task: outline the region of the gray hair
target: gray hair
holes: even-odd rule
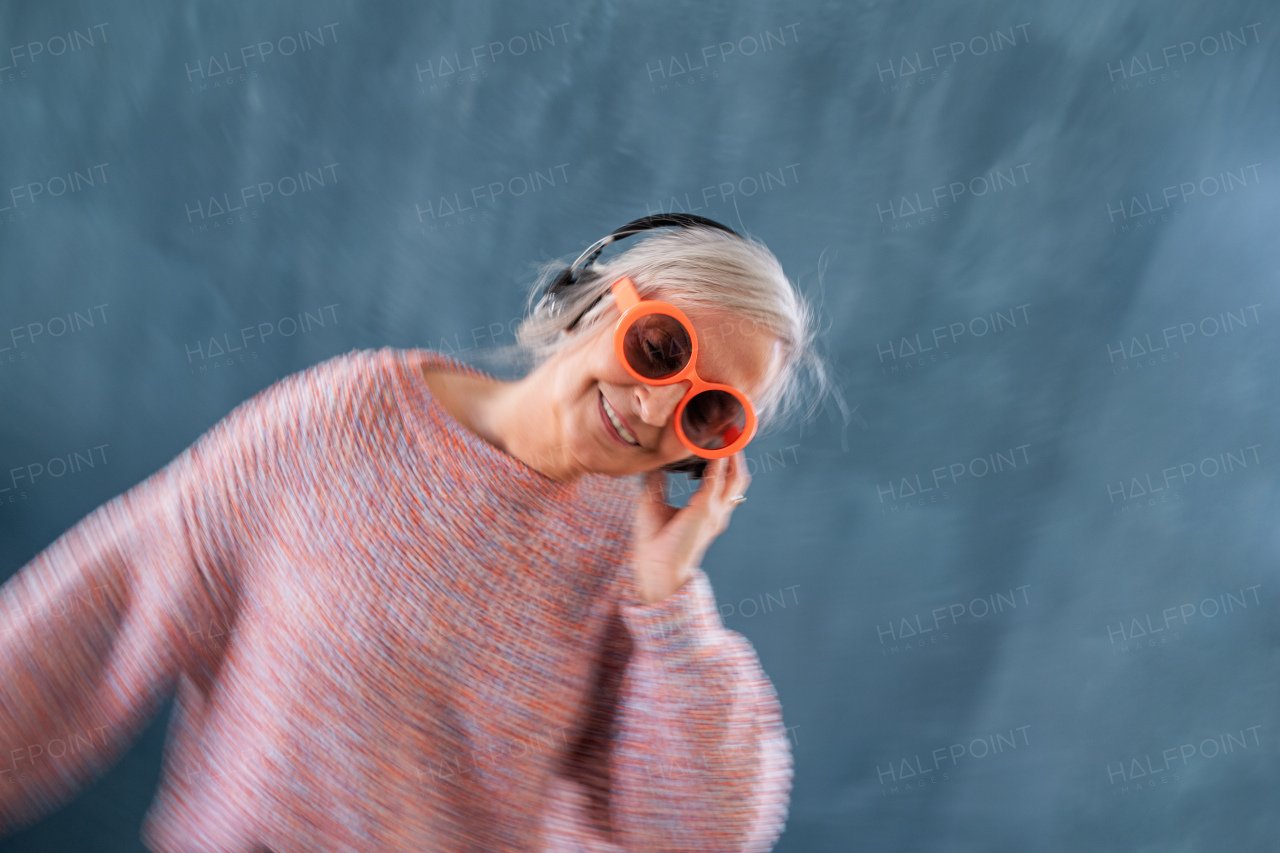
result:
[[[598,260],[560,300],[560,313],[552,313],[547,299],[540,298],[548,284],[573,260],[557,260],[541,265],[526,302],[526,315],[515,331],[516,343],[485,352],[485,361],[505,362],[520,361],[535,367],[574,341],[579,329],[588,337],[600,324],[613,301],[609,289],[619,277],[630,276],[640,296],[668,301],[686,310],[725,311],[739,316],[740,333],[753,334],[761,328],[782,343],[781,365],[761,396],[752,400],[757,412],[759,434],[763,435],[801,410],[806,420],[814,416],[827,396],[832,394],[848,421],[847,411],[822,357],[817,353],[818,322],[816,310],[794,287],[771,250],[753,237],[740,237],[708,227],[685,227],[652,232],[636,239],[634,246],[607,260]],[[604,295],[578,322],[573,336],[566,334],[567,327],[592,301]]]

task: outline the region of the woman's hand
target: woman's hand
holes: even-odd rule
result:
[[[647,603],[655,603],[668,597],[687,581],[714,539],[726,529],[735,505],[729,497],[745,494],[750,481],[743,452],[739,451],[731,456],[709,461],[700,486],[683,509],[672,506],[665,502],[665,474],[659,469],[645,474],[645,495],[638,507],[634,528],[634,565],[637,588],[641,599]]]

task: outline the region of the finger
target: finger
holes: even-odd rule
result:
[[[700,510],[704,510],[710,507],[712,501],[717,498],[724,478],[720,459],[710,459],[707,463],[700,487],[689,500],[688,505]]]
[[[730,479],[730,471],[728,471],[728,461],[730,461],[730,457],[722,456],[713,464],[716,465],[716,488],[713,489],[712,496],[718,501],[724,501],[724,489]]]
[[[718,474],[713,495],[717,501],[724,502],[731,493],[729,489],[732,485],[734,480],[733,473],[733,456],[719,458],[715,461],[717,468]]]
[[[737,505],[728,500],[735,496],[744,495],[750,478],[745,465],[742,450],[726,458],[726,472],[724,488],[721,496],[731,509]]]
[[[735,455],[736,465],[736,477],[737,481],[735,489],[731,494],[745,494],[751,482],[751,476],[745,455],[745,451],[740,451]]]

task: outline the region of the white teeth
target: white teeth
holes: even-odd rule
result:
[[[602,394],[602,398],[605,410],[611,422],[623,439],[634,445],[639,445],[638,440],[627,429],[615,413],[607,398]]]

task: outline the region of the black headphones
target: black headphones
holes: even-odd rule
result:
[[[741,236],[727,226],[707,218],[691,214],[666,213],[647,216],[627,223],[591,245],[568,267],[561,271],[546,289],[540,299],[545,300],[553,316],[563,310],[565,295],[573,286],[590,277],[591,267],[604,249],[613,242],[645,231],[663,227],[708,227],[724,231],[735,236]],[[603,298],[603,293],[594,300],[566,327],[566,331],[573,329],[585,314]]]
[[[591,245],[569,266],[559,273],[540,297],[540,302],[545,301],[553,316],[563,311],[567,293],[576,285],[592,278],[592,265],[606,247],[616,241],[645,231],[663,227],[710,227],[741,237],[738,233],[718,222],[698,215],[678,213],[665,213],[643,217],[620,227]],[[702,479],[708,460],[693,456],[664,466],[663,470],[675,473],[688,473],[692,479]],[[572,330],[586,313],[604,297],[602,293],[582,310],[565,329]]]

